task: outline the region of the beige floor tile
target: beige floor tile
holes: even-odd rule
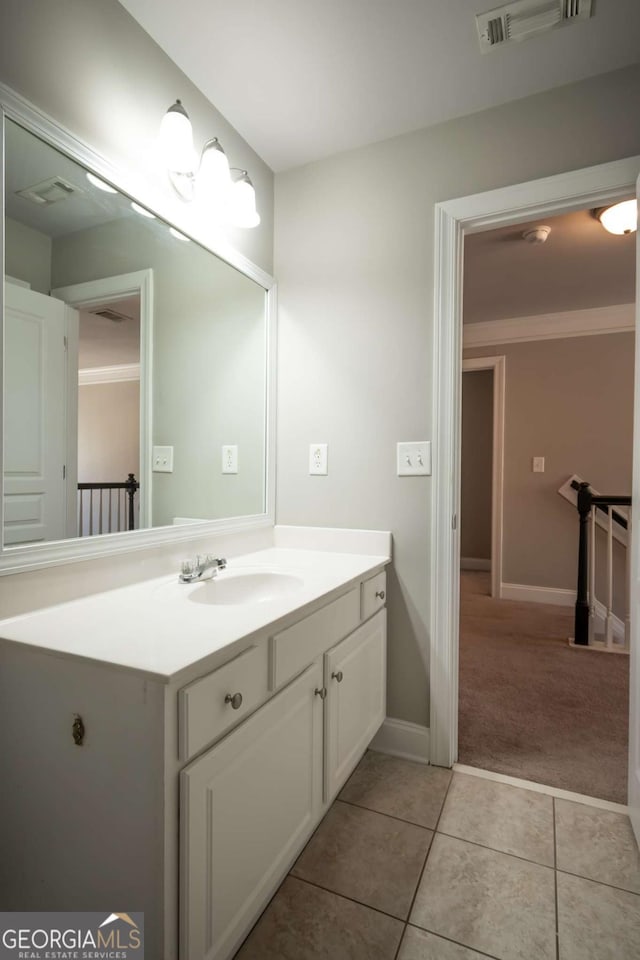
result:
[[[373,751],[368,751],[341,792],[340,799],[386,814],[406,820],[431,829],[435,828],[451,778],[451,770],[408,761]]]
[[[558,900],[559,960],[637,960],[640,955],[640,896],[581,878],[558,872]]]
[[[397,960],[481,960],[485,956],[453,942],[411,926],[407,926]]]
[[[294,878],[288,877],[236,956],[236,960],[394,960],[404,925],[397,920]]]
[[[556,819],[557,868],[561,870],[640,894],[640,857],[629,819],[626,815],[592,807],[576,802],[556,799]]]
[[[456,772],[453,777],[437,831],[549,866],[554,866],[553,831],[553,802],[550,796],[524,789]]]
[[[555,929],[555,896],[554,873],[552,869],[460,840],[437,834],[434,839],[410,918],[411,923],[476,950],[504,960],[555,960],[556,952]]]
[[[332,807],[294,866],[291,874],[348,897],[406,920],[433,833],[420,827],[367,810],[337,801]]]

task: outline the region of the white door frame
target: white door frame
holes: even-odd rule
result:
[[[136,295],[140,296],[140,399],[139,422],[140,435],[139,504],[139,527],[144,530],[152,525],[152,446],[152,362],[153,340],[153,270],[149,268],[127,274],[104,278],[54,289],[50,294],[79,310],[98,304],[102,305]]]
[[[506,376],[505,369],[505,356],[493,356],[463,359],[462,368],[464,372],[492,370],[493,374],[492,397],[492,458],[491,517],[491,596],[496,599],[502,598],[503,542],[503,512],[505,389]]]
[[[600,205],[635,193],[640,157],[625,159],[437,204],[435,210],[433,386],[433,440],[432,531],[430,589],[431,601],[430,634],[430,738],[432,763],[449,767],[457,760],[459,604],[459,545],[458,522],[460,498],[460,413],[461,403],[463,234]]]

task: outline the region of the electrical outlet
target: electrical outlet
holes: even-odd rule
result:
[[[238,445],[222,445],[222,474],[238,474]]]
[[[431,475],[431,441],[422,441],[420,442],[399,442],[397,445],[397,476],[410,476]]]
[[[152,450],[152,466],[153,472],[165,472],[169,473],[173,472],[173,464],[174,450],[173,446],[154,446]]]
[[[325,443],[315,443],[310,445],[309,452],[309,475],[328,475],[328,445]]]

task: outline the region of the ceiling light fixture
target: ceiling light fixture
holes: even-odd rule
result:
[[[204,143],[199,159],[194,148],[192,127],[188,115],[181,102],[177,100],[169,109],[162,120],[160,128],[160,146],[170,181],[180,197],[187,202],[196,200],[206,206],[218,221],[247,228],[256,227],[261,221],[257,212],[253,185],[246,171],[239,171],[241,176],[234,181],[225,151],[216,136]]]
[[[183,234],[173,227],[169,227],[169,231],[171,235],[175,238],[184,242],[190,242],[188,237]]]
[[[131,201],[131,207],[135,212],[144,217],[150,219],[156,219],[155,215],[135,201]]]
[[[637,231],[638,209],[637,200],[634,198],[592,211],[594,214],[608,232],[617,235],[627,235]]]

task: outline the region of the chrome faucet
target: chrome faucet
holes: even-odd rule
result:
[[[196,556],[195,560],[184,560],[181,565],[181,570],[179,574],[179,581],[183,583],[190,583],[205,579],[211,579],[216,576],[218,572],[225,569],[227,564],[226,559],[220,558],[215,558],[209,555],[205,555],[204,557]],[[210,572],[210,576],[205,578],[205,574]]]

